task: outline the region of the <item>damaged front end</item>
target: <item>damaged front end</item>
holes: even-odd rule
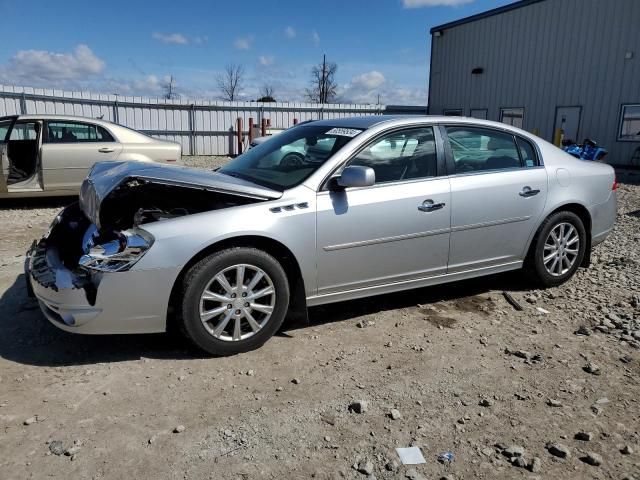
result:
[[[188,168],[138,162],[101,162],[96,164],[81,186],[80,203],[82,210],[88,219],[100,229],[108,226],[121,229],[135,227],[145,223],[224,208],[280,198],[282,193],[247,181],[215,172]]]
[[[115,292],[133,288],[140,298],[153,298],[158,294],[149,285],[139,283],[145,272],[132,271],[133,266],[152,248],[155,238],[142,227],[146,224],[204,212],[277,198],[279,193],[240,181],[227,182],[219,174],[143,164],[137,162],[96,164],[82,186],[80,201],[69,206],[57,215],[44,237],[32,247],[28,255],[26,270],[30,283],[43,311],[49,320],[66,330],[81,331],[79,327],[98,317],[102,318],[99,327],[86,328],[84,333],[119,333],[157,329],[144,326],[145,321],[160,316],[161,312],[144,312],[144,301],[138,305],[139,312],[134,317],[139,326],[123,323],[126,319],[103,314],[108,308],[114,316],[119,309],[110,305],[120,300]],[[161,283],[170,290],[169,279],[154,277],[154,282]],[[110,328],[109,322],[125,325],[117,328]],[[102,289],[104,297],[100,302],[100,296]]]

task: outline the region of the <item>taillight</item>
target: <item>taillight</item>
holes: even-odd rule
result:
[[[614,176],[614,181],[612,187],[612,191],[616,191],[618,186],[617,178],[618,177]]]

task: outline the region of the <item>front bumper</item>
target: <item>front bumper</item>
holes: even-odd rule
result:
[[[61,259],[61,241],[51,241],[53,229],[60,228],[60,223],[69,221],[63,218],[53,225],[51,231],[41,240],[33,245],[27,256],[25,264],[25,274],[43,313],[50,322],[65,331],[86,334],[107,334],[152,333],[165,331],[169,297],[174,282],[179,272],[176,268],[150,269],[103,273],[90,273],[80,269],[69,269]]]

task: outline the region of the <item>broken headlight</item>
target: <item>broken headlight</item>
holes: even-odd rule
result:
[[[106,272],[115,272],[128,270],[143,256],[153,243],[153,237],[147,232],[141,229],[133,229],[114,233],[106,238],[98,234],[96,229],[90,229],[87,233],[89,238],[83,240],[84,255],[80,257],[79,262],[80,266],[92,270]]]

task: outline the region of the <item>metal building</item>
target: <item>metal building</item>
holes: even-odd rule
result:
[[[432,28],[432,40],[429,94],[429,113],[478,117],[512,124],[533,132],[550,141],[554,140],[556,129],[562,129],[565,137],[581,142],[584,138],[594,139],[609,150],[608,163],[640,166],[640,0],[521,0],[503,7]]]

